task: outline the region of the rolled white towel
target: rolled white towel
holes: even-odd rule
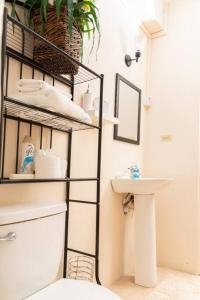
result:
[[[30,92],[39,91],[39,90],[47,88],[49,85],[49,84],[41,80],[27,79],[22,79],[18,81],[17,81],[16,85],[17,89],[17,91],[22,92]]]
[[[48,95],[52,89],[60,94],[61,94],[70,99],[72,98],[72,95],[69,93],[65,91],[59,89],[41,80],[29,79],[19,79],[21,80],[17,81],[16,86],[18,92],[26,94],[31,94],[29,93],[36,95],[44,95],[48,96]]]

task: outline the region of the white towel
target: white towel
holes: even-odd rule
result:
[[[32,93],[30,94],[34,93],[34,95],[48,95],[48,91],[53,89],[54,90],[66,96],[66,97],[71,99],[72,97],[73,96],[69,93],[59,89],[41,80],[27,79],[22,79],[18,81],[17,80],[16,87],[18,92],[23,93]]]
[[[75,103],[73,103],[70,99],[67,103],[66,107],[66,111],[68,115],[81,120],[87,123],[92,123],[92,119],[91,118],[80,106]]]
[[[31,80],[24,80],[26,79],[18,81],[17,85],[18,93],[12,96],[12,97],[28,104],[40,107],[63,114],[76,118],[88,123],[91,123],[92,121],[90,117],[80,106],[76,104],[71,101],[71,94],[61,91],[56,88],[51,86],[47,83],[44,82],[44,84],[42,88],[34,91],[27,91],[27,89]],[[26,91],[22,91],[22,87],[19,92],[18,86],[20,86],[20,82],[25,83],[24,87]],[[38,85],[39,87],[39,82],[43,82],[38,80]],[[26,84],[26,89],[25,87]]]
[[[31,92],[38,91],[47,87],[48,87],[48,84],[45,82],[41,80],[26,79],[22,79],[18,81],[16,85],[18,91],[21,92]]]

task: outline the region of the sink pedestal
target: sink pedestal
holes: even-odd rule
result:
[[[156,241],[155,218],[155,208],[154,195],[139,195],[135,194],[134,197],[134,204],[135,224],[134,228],[135,232],[134,243],[135,251],[135,283],[142,286],[147,287],[155,287],[157,283],[157,275],[156,252]]]
[[[112,180],[112,185],[115,192],[122,193],[129,193],[134,195],[134,206],[135,224],[134,228],[135,232],[134,240],[135,254],[135,283],[142,286],[147,287],[155,287],[157,282],[156,248],[156,241],[155,218],[155,210],[154,195],[156,191],[160,190],[170,183],[173,180],[169,178],[140,178],[136,180],[129,178],[116,178]]]

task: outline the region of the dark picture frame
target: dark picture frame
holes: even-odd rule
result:
[[[115,117],[118,118],[119,118],[120,103],[120,83],[122,82],[132,89],[138,93],[138,100],[137,98],[138,103],[137,126],[137,135],[136,139],[134,139],[128,138],[124,136],[120,136],[119,133],[120,120],[119,119],[119,124],[115,125],[114,126],[114,139],[120,141],[133,144],[139,145],[140,143],[140,132],[141,112],[141,96],[142,92],[141,89],[140,89],[125,78],[119,74],[117,72],[116,76],[115,95]],[[125,101],[123,98],[121,101]],[[128,106],[127,109],[129,109]],[[126,121],[129,122],[129,120]]]

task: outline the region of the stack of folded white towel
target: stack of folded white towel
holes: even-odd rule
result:
[[[85,122],[90,123],[92,122],[90,116],[78,105],[71,101],[72,97],[70,93],[65,92],[43,81],[39,80],[26,79],[22,79],[17,82],[17,93],[14,95],[12,97],[23,102],[49,110],[70,116],[78,119]]]

